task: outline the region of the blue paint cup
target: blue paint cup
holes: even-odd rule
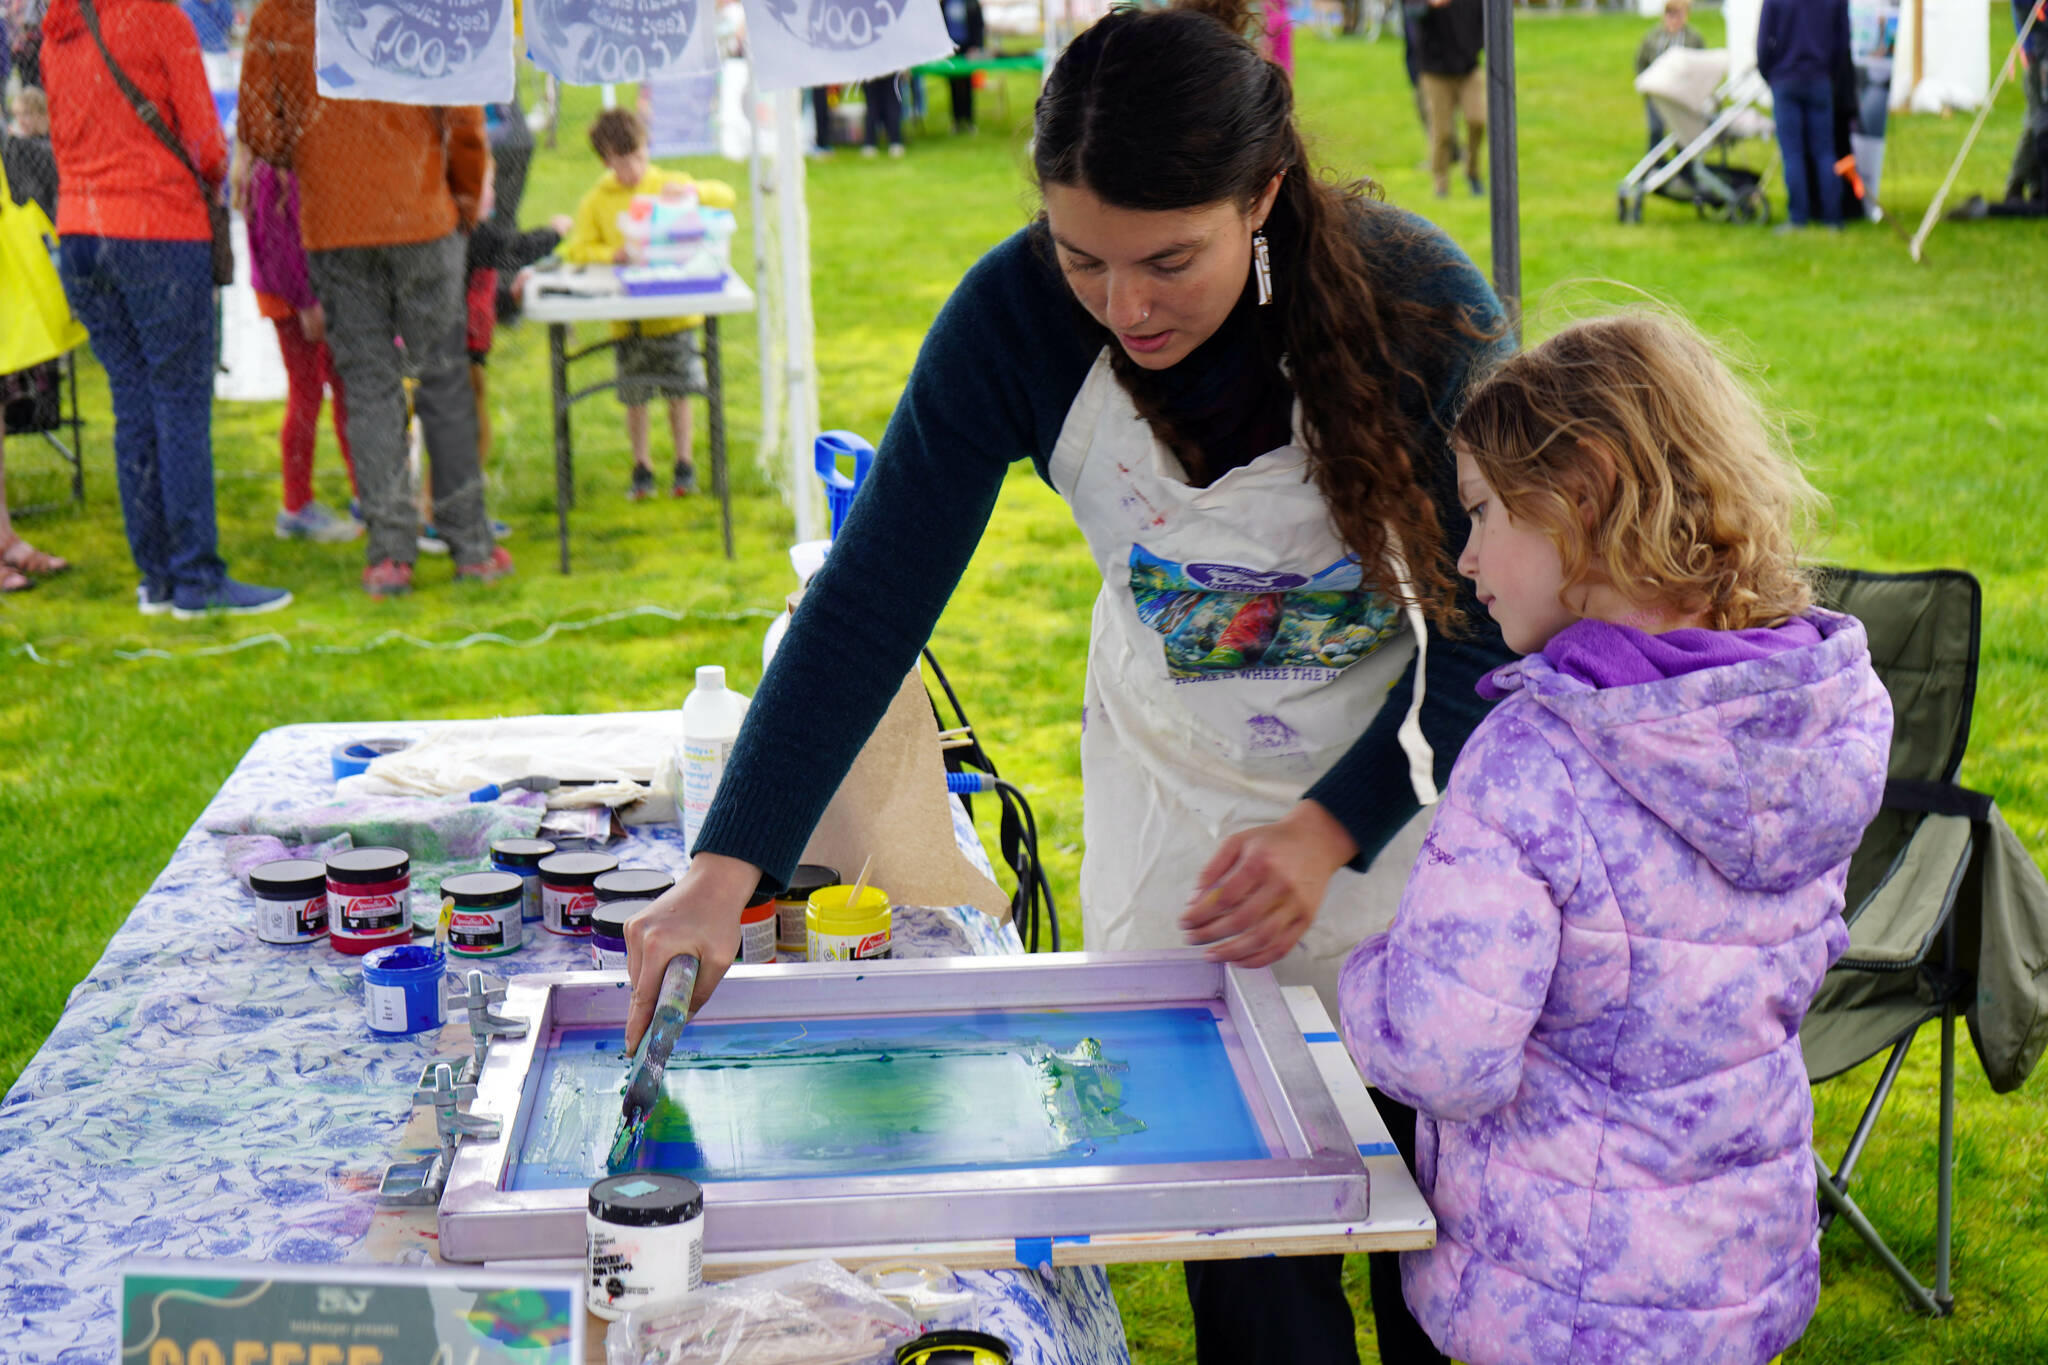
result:
[[[442,1026],[444,1019],[441,990],[445,967],[444,955],[438,947],[404,944],[375,949],[363,958],[364,995],[371,1032],[390,1037],[406,1036]]]

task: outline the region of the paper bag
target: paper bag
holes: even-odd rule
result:
[[[871,854],[870,884],[886,892],[894,904],[942,906],[973,905],[1001,922],[1009,918],[1009,897],[962,853],[956,841],[935,716],[917,669],[912,670],[832,799],[806,847],[801,861],[835,868],[849,884]]]

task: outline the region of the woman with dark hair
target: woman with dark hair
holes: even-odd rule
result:
[[[1114,11],[1072,42],[1037,100],[1033,157],[1045,211],[969,271],[928,335],[863,491],[763,680],[681,882],[629,928],[634,991],[629,1036],[646,1027],[669,958],[697,954],[706,996],[732,959],[742,907],[762,875],[786,880],[817,819],[917,656],[978,542],[1008,468],[1025,457],[1069,503],[1100,569],[1081,741],[1086,851],[1080,878],[1084,937],[1090,951],[1206,945],[1213,958],[1263,966],[1331,995],[1348,949],[1390,920],[1439,783],[1485,708],[1473,684],[1511,656],[1469,601],[1462,628],[1453,560],[1467,533],[1444,436],[1468,381],[1505,347],[1500,305],[1468,259],[1429,224],[1313,173],[1294,121],[1289,79],[1249,43],[1242,0],[1209,0],[1204,8]],[[1202,1360],[1355,1361],[1339,1257],[1190,1265],[1188,1278]],[[1393,1274],[1381,1322],[1382,1356],[1401,1360],[1399,1286]]]

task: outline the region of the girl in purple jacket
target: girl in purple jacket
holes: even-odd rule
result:
[[[1364,941],[1345,964],[1339,994],[1346,1042],[1369,1082],[1420,1111],[1415,1174],[1439,1221],[1436,1247],[1402,1257],[1404,1296],[1439,1348],[1469,1365],[1684,1361],[1688,1365],[1761,1365],[1801,1334],[1818,1298],[1818,1242],[1808,1089],[1797,1029],[1823,974],[1848,943],[1841,917],[1847,862],[1881,796],[1893,716],[1856,620],[1814,607],[1794,535],[1818,501],[1755,402],[1701,338],[1668,320],[1628,314],[1575,326],[1508,362],[1475,392],[1451,435],[1472,532],[1457,565],[1521,659],[1486,676],[1479,690],[1502,700],[1464,745],[1389,932]]]

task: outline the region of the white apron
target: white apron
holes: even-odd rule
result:
[[[1179,923],[1201,870],[1226,835],[1281,818],[1363,733],[1425,640],[1421,614],[1361,588],[1359,568],[1336,533],[1301,448],[1297,407],[1294,441],[1224,475],[1207,488],[1194,488],[1114,378],[1105,348],[1068,413],[1050,463],[1051,483],[1068,502],[1104,577],[1093,615],[1081,741],[1085,848],[1080,881],[1085,946],[1092,951],[1185,947]],[[1394,838],[1365,875],[1340,869],[1308,933],[1274,968],[1283,983],[1314,985],[1335,1019],[1336,974],[1353,945],[1389,924],[1428,821],[1426,809]],[[1423,693],[1419,679],[1400,734],[1408,763],[1383,779],[1410,785],[1425,807],[1434,802],[1433,757],[1416,721]]]

